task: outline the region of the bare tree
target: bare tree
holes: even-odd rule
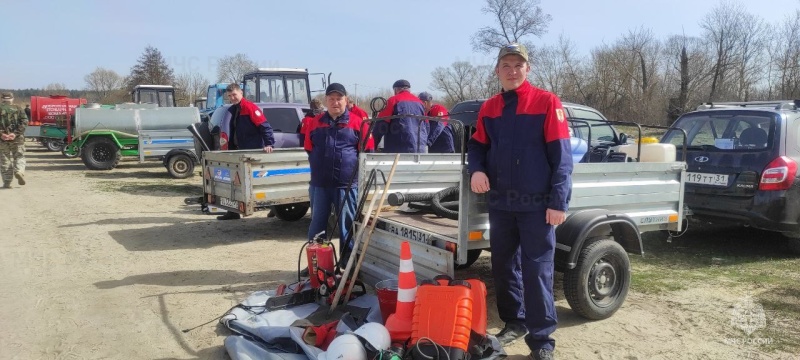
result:
[[[48,96],[51,95],[65,95],[68,93],[68,89],[66,87],[63,83],[51,83],[47,85],[46,85],[44,89],[44,90]]]
[[[545,14],[539,5],[540,0],[486,0],[486,6],[482,8],[482,13],[493,15],[497,27],[491,26],[484,27],[472,36],[472,45],[474,50],[483,53],[489,53],[504,45],[511,43],[524,43],[531,51],[530,43],[525,43],[525,38],[531,35],[539,37],[545,33],[552,18],[549,14]]]
[[[493,67],[487,66],[476,66],[466,61],[456,61],[449,68],[441,67],[437,67],[432,73],[433,82],[431,86],[435,89],[444,92],[445,96],[443,102],[449,104],[454,104],[461,101],[479,98],[495,92],[485,88],[490,86],[489,74],[493,74]]]
[[[176,77],[175,86],[177,94],[177,101],[183,105],[192,105],[195,99],[204,96],[209,85],[209,81],[205,76],[198,72],[188,72],[180,74]]]
[[[243,80],[242,79],[244,74],[257,68],[257,63],[249,58],[246,54],[238,53],[231,56],[226,56],[218,60],[217,65],[217,82],[224,82],[237,83]]]
[[[101,67],[97,67],[92,73],[86,75],[84,78],[86,85],[86,89],[96,94],[99,102],[108,103],[111,98],[115,98],[114,93],[124,86],[124,78],[112,70]]]
[[[771,97],[788,99],[793,99],[800,98],[800,8],[793,15],[785,18],[783,22],[776,26],[769,48],[770,68],[772,75],[770,78],[770,92]]]
[[[700,24],[704,32],[704,36],[710,48],[714,50],[715,62],[712,69],[712,81],[708,101],[713,101],[719,98],[720,89],[724,87],[727,79],[728,72],[734,67],[741,50],[741,37],[747,30],[747,25],[744,21],[746,14],[741,4],[723,0],[712,12],[706,15]]]
[[[697,104],[705,100],[707,92],[710,88],[709,79],[713,73],[711,70],[714,62],[713,55],[706,50],[704,41],[700,38],[683,35],[675,35],[666,40],[663,54],[666,64],[664,71],[664,92],[670,97],[668,109],[668,116],[673,120],[690,109],[692,104]]]

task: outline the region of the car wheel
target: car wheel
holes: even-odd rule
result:
[[[781,233],[786,237],[787,241],[787,244],[791,252],[794,254],[800,255],[800,232],[792,232],[790,233]]]
[[[565,271],[564,278],[564,288],[565,296],[573,311],[588,319],[595,320],[605,319],[611,316],[621,307],[627,295],[630,283],[630,260],[621,245],[612,239],[602,239],[584,246],[580,253],[576,268]]]

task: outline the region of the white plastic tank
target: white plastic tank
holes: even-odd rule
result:
[[[641,149],[642,153],[639,159],[640,162],[672,162],[676,161],[676,148],[674,144],[669,144],[659,143],[657,138],[651,137],[645,137],[641,139]],[[636,159],[638,157],[638,146],[635,142],[634,144],[626,144],[617,146],[612,148],[613,151],[626,153],[628,158]]]
[[[74,134],[78,135],[91,130],[113,130],[118,131],[136,136],[140,130],[166,130],[185,129],[190,125],[200,121],[198,108],[186,107],[158,107],[153,104],[119,104],[114,109],[96,108],[76,108],[76,114]]]

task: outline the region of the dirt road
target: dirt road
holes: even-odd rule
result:
[[[267,289],[294,277],[298,252],[309,222],[308,217],[291,224],[261,214],[238,221],[220,221],[182,203],[186,196],[199,196],[199,177],[183,181],[170,179],[161,164],[124,161],[119,168],[108,172],[88,172],[79,160],[69,160],[34,145],[28,152],[27,186],[0,191],[0,272],[0,359],[228,359],[222,344],[228,332],[214,322],[186,333],[180,331],[216,318],[252,291]],[[608,321],[589,322],[572,313],[559,288],[556,294],[560,325],[555,334],[559,359],[673,359],[792,358],[791,354],[753,344],[759,333],[748,335],[731,325],[731,309],[748,294],[736,288],[706,284],[694,288],[654,295],[632,290],[624,307]],[[487,253],[468,272],[482,276],[492,290]],[[493,306],[490,312],[490,326],[494,332],[501,326]],[[508,349],[511,354],[528,354],[522,343]]]

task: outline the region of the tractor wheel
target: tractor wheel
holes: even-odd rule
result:
[[[89,139],[85,145],[81,155],[82,160],[88,169],[93,170],[111,170],[117,166],[121,158],[120,150],[112,139],[98,136]]]
[[[63,146],[64,146],[64,142],[62,140],[54,139],[47,139],[49,140],[45,140],[44,144],[47,149],[51,151],[60,151]]]
[[[180,179],[184,179],[189,177],[193,175],[194,167],[194,162],[190,156],[186,154],[177,154],[170,157],[167,164],[167,169],[170,175],[174,178]]]
[[[630,261],[623,247],[612,239],[602,239],[584,246],[579,255],[577,266],[573,269],[567,270],[564,274],[564,288],[565,296],[572,309],[580,315],[588,319],[595,320],[605,319],[613,315],[623,304],[627,295],[630,283]]]
[[[282,220],[291,222],[296,221],[304,217],[308,211],[309,207],[308,203],[297,203],[293,204],[279,205],[274,206],[275,213],[276,217]]]
[[[463,264],[458,265],[454,265],[456,270],[466,269],[468,268],[477,261],[480,256],[482,252],[482,249],[474,249],[472,250],[468,250],[467,253],[467,262]]]

